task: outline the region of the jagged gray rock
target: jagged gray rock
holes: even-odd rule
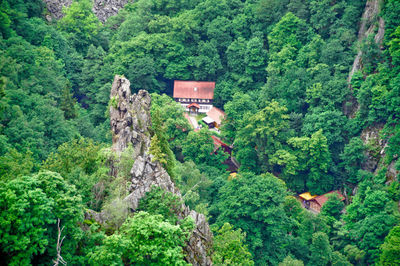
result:
[[[383,18],[379,17],[380,7],[382,4],[382,0],[367,0],[361,20],[358,35],[358,42],[360,43],[371,34],[376,31],[376,26],[378,25],[377,33],[374,38],[375,42],[380,46],[382,46],[382,41],[384,36],[385,28],[385,24]],[[353,118],[359,109],[359,104],[354,96],[350,96],[347,102],[344,103],[343,107],[343,111],[348,117]],[[352,68],[347,79],[349,87],[351,89],[351,81],[354,74],[356,72],[362,68],[362,52],[359,46],[358,52],[353,62]]]
[[[358,34],[358,41],[361,42],[376,30],[376,25],[375,20],[378,20],[378,31],[374,38],[376,43],[380,45],[383,39],[384,35],[384,21],[382,17],[378,17],[382,0],[367,0],[365,8],[361,20],[360,28]],[[361,69],[362,65],[361,59],[362,53],[360,49],[353,63],[352,69],[349,74],[348,81],[350,82],[352,77],[355,72]]]
[[[129,1],[130,0],[94,0],[93,9],[94,14],[98,17],[100,21],[104,23],[108,18],[117,14],[119,10],[125,6]]]
[[[53,18],[54,17],[55,19],[59,19],[63,17],[63,15],[62,11],[63,7],[68,7],[71,5],[72,1],[73,0],[43,0],[47,7],[47,9]],[[51,20],[51,18],[46,18],[49,20]]]
[[[121,76],[115,76],[111,92],[110,119],[113,143],[112,148],[117,154],[121,154],[130,144],[133,146],[134,152],[133,156],[134,162],[130,172],[132,184],[129,189],[129,194],[126,199],[129,208],[133,210],[137,209],[139,201],[153,186],[158,186],[177,195],[181,196],[180,192],[175,186],[168,174],[159,162],[152,162],[152,156],[149,152],[151,137],[150,139],[151,122],[150,111],[151,97],[147,91],[141,90],[136,94],[131,95],[129,81],[125,78]],[[212,235],[207,221],[204,215],[191,210],[184,205],[181,213],[177,213],[178,217],[183,218],[188,216],[192,216],[196,224],[196,228],[190,238],[185,249],[187,255],[186,260],[194,265],[212,265],[209,252],[212,245]]]
[[[386,143],[380,139],[379,134],[382,129],[384,125],[380,123],[379,125],[371,126],[363,130],[361,134],[361,138],[365,146],[369,147],[369,149],[366,153],[366,159],[362,165],[362,169],[371,172],[375,172],[378,166],[379,161],[381,160],[382,154],[384,154],[384,150]]]
[[[365,161],[364,161],[362,165],[362,169],[377,174],[379,170],[383,167],[383,160],[385,156],[385,149],[388,144],[387,140],[383,140],[380,136],[380,133],[384,126],[384,124],[376,124],[376,125],[368,127],[363,130],[361,134],[361,138],[364,144],[371,148],[366,153],[367,157]],[[394,179],[400,173],[395,167],[396,160],[386,166],[387,170],[386,176],[389,181]]]
[[[119,10],[125,6],[130,0],[93,0],[93,6],[92,11],[99,19],[103,23],[110,17],[117,14]],[[49,12],[53,18],[58,19],[62,18],[64,14],[62,12],[63,7],[68,7],[72,4],[72,0],[43,0],[46,4],[47,8]],[[51,20],[51,17],[46,19]]]

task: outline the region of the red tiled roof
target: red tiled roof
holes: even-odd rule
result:
[[[219,125],[221,124],[222,119],[224,119],[225,115],[225,113],[223,111],[216,107],[212,107],[207,113],[207,117],[208,116],[211,118]]]
[[[337,191],[332,191],[320,196],[315,197],[314,199],[321,207],[325,204],[328,199],[327,195],[333,195],[331,194],[337,193],[337,194],[339,197],[341,201],[345,200],[345,197],[339,192],[341,191],[335,190]]]
[[[181,98],[202,99],[213,99],[214,95],[215,82],[190,81],[183,81],[175,80],[174,83],[174,87],[173,98]]]
[[[224,151],[230,154],[232,149],[233,148],[227,145],[227,144],[222,141],[221,140],[221,139],[213,135],[210,137],[213,139],[214,145],[214,153],[217,149],[218,151],[218,148],[222,147]]]
[[[187,108],[194,107],[198,109],[201,107],[196,103],[192,103],[188,105]]]

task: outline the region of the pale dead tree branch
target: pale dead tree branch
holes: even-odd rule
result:
[[[193,186],[191,187],[193,188],[188,189],[185,194],[185,195],[182,196],[182,200],[183,198],[185,201],[186,197],[187,194],[195,189],[199,186],[199,184],[203,182],[204,181],[200,181]]]
[[[66,265],[67,265],[67,262],[62,258],[61,253],[61,248],[63,241],[65,237],[64,235],[62,238],[61,237],[63,229],[64,231],[64,226],[63,226],[60,231],[60,220],[59,218],[57,223],[58,233],[57,246],[56,248],[57,252],[57,256],[56,260],[53,260],[54,264],[54,266],[58,266],[59,264]],[[61,238],[61,241],[60,239]]]

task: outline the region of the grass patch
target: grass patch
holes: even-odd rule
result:
[[[196,118],[197,122],[201,121],[203,118],[207,116],[205,113],[201,113],[197,115]]]

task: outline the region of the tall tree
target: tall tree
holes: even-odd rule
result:
[[[400,226],[396,226],[392,228],[381,247],[382,252],[380,256],[379,264],[382,265],[393,265],[400,264]]]
[[[251,173],[243,173],[233,180],[228,182],[220,189],[217,203],[212,207],[211,214],[216,215],[217,224],[222,224],[228,222],[237,228],[241,228],[246,233],[249,250],[253,255],[255,264],[264,263],[269,263],[273,264],[282,261],[286,255],[286,250],[279,248],[287,242],[287,234],[286,230],[288,221],[283,208],[284,196],[287,194],[284,182],[269,174],[258,176]]]
[[[310,265],[328,265],[332,258],[332,248],[329,243],[329,239],[327,235],[322,232],[318,232],[313,234],[311,247],[310,248],[311,253],[310,256]]]
[[[194,228],[194,224],[192,219],[186,219],[182,221],[180,225],[174,225],[168,222],[164,221],[161,215],[154,215],[144,212],[139,212],[131,218],[127,219],[118,232],[108,237],[104,241],[104,245],[100,246],[93,252],[89,254],[89,260],[91,264],[100,265],[104,265],[108,264],[115,265],[123,265],[123,262],[131,264],[162,265],[188,265],[184,260],[183,246]]]
[[[260,170],[272,170],[272,166],[269,161],[272,155],[283,146],[289,135],[288,128],[288,119],[289,117],[286,113],[288,109],[275,101],[271,101],[265,108],[253,115],[248,115],[246,118],[248,124],[239,131],[235,140],[235,148],[237,151],[237,157],[241,164],[245,165],[247,164],[246,160],[248,149],[252,149],[257,155],[257,166],[251,170],[256,172],[260,172]]]
[[[86,53],[86,50],[90,44],[94,39],[98,33],[101,23],[92,11],[92,5],[90,1],[86,0],[80,0],[82,1],[73,2],[69,8],[65,9],[65,16],[58,22],[58,26],[61,31],[65,32],[69,41],[73,44],[76,49],[82,53]]]
[[[251,254],[247,249],[247,245],[244,245],[245,239],[245,233],[241,233],[241,229],[235,230],[234,231],[233,226],[228,223],[226,223],[217,231],[218,235],[214,239],[214,247],[213,262],[214,264],[233,265],[241,264],[242,265],[254,265]]]

